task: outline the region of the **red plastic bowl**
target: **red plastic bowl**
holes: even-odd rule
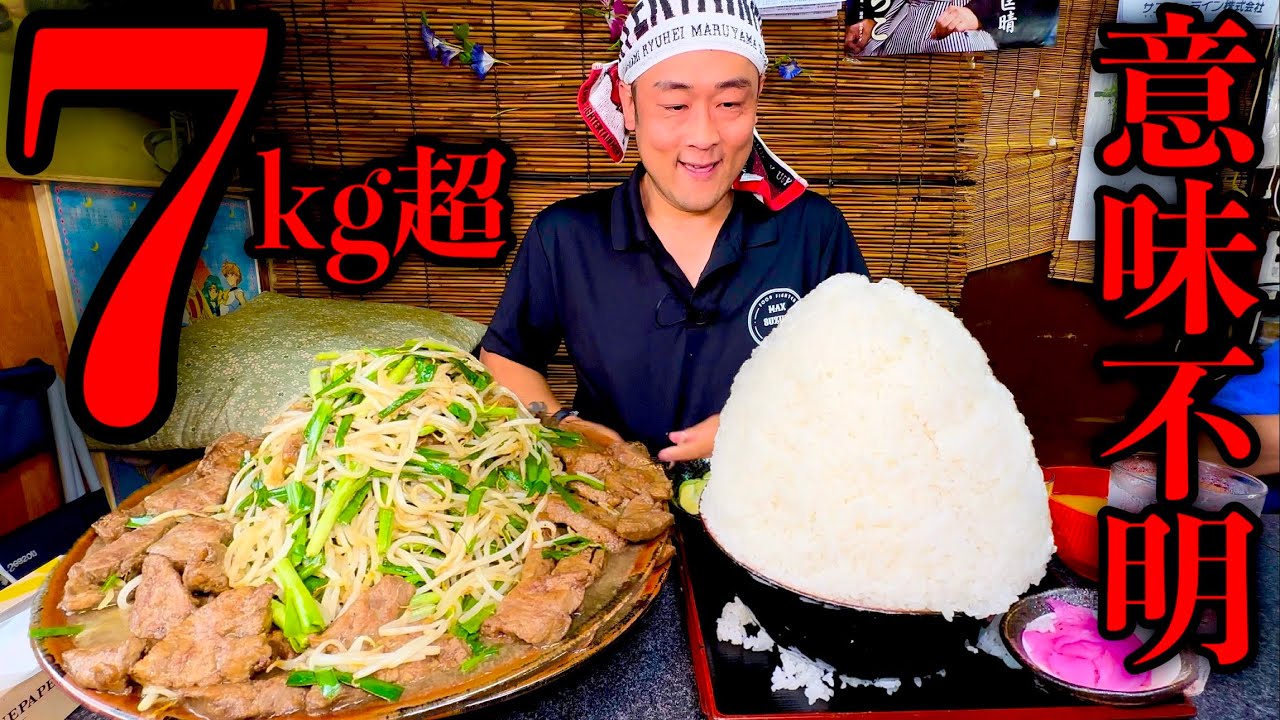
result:
[[[1098,543],[1099,527],[1097,517],[1057,502],[1050,502],[1049,506],[1053,533],[1058,556],[1066,566],[1074,572],[1096,583],[1100,576],[1098,564],[1099,552]],[[1083,495],[1104,498],[1108,496],[1110,480],[1110,470],[1103,468],[1068,466],[1044,467],[1046,482],[1052,480],[1053,484],[1050,495]]]

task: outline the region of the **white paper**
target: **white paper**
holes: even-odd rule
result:
[[[808,20],[813,19],[827,19],[837,16],[843,5],[841,0],[834,1],[830,0],[758,0],[757,6],[760,10],[762,18],[771,20],[786,19]]]
[[[1264,146],[1264,153],[1259,168],[1273,168],[1280,164],[1280,55],[1273,59],[1271,71],[1271,79],[1267,95],[1266,114],[1262,132],[1262,138]]]
[[[1280,0],[1180,0],[1180,4],[1188,5],[1200,11],[1207,21],[1212,20],[1225,10],[1234,9],[1257,27],[1273,27],[1277,21],[1277,9],[1280,9]],[[1152,0],[1120,0],[1118,8],[1118,21],[1124,23],[1153,23],[1157,21],[1156,8],[1163,3]]]
[[[1139,185],[1149,186],[1166,202],[1177,201],[1177,181],[1175,177],[1152,175],[1135,168],[1123,175],[1115,176],[1105,173],[1095,164],[1095,147],[1113,131],[1117,109],[1118,76],[1112,73],[1102,74],[1092,71],[1090,77],[1083,138],[1068,235],[1070,241],[1096,241],[1096,222],[1094,195],[1096,189],[1103,186],[1128,191]]]
[[[0,694],[25,681],[37,672],[39,668],[29,640],[30,608],[29,606],[0,622],[0,648],[5,648],[9,651],[0,654]]]

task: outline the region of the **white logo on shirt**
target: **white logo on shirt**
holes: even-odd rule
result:
[[[758,344],[778,325],[785,314],[800,298],[799,294],[788,288],[775,288],[766,291],[757,297],[752,304],[747,317],[748,330],[753,340]]]

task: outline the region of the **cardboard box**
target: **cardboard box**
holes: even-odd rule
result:
[[[79,705],[76,701],[62,691],[45,671],[40,671],[26,681],[7,691],[0,697],[0,720],[65,720]]]

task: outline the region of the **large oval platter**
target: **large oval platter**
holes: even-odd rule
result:
[[[565,638],[551,646],[539,648],[517,642],[505,645],[501,654],[467,674],[452,670],[438,672],[409,683],[398,702],[375,700],[323,711],[323,716],[354,720],[377,718],[438,718],[456,715],[514,697],[552,681],[597,654],[633,625],[651,605],[667,575],[673,551],[670,529],[651,541],[633,545],[609,557],[601,577],[588,589],[581,608]],[[138,711],[139,693],[115,694],[80,687],[67,677],[60,662],[64,653],[75,646],[75,637],[50,637],[32,640],[40,664],[67,693],[98,714],[125,720],[167,717],[179,720],[197,720],[200,716],[181,706],[145,712]],[[59,607],[70,567],[83,558],[98,536],[91,529],[76,542],[41,588],[32,617],[33,626],[49,627],[68,624],[68,616]],[[195,469],[194,462],[141,489],[121,504],[125,509],[137,505],[147,496]],[[273,717],[287,720],[320,717],[302,712]]]

